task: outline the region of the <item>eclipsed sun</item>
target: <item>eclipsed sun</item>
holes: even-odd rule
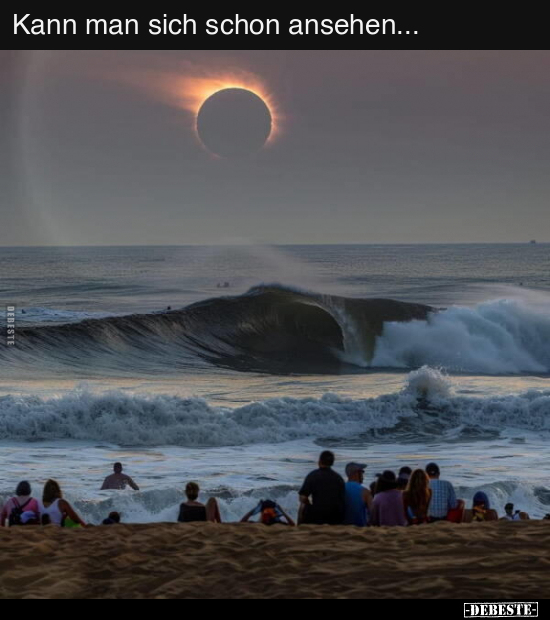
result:
[[[124,80],[145,89],[152,96],[175,108],[182,109],[190,113],[194,132],[200,144],[214,156],[223,158],[242,157],[253,154],[272,144],[281,133],[282,120],[274,100],[260,79],[250,72],[236,70],[217,73],[191,66],[182,68],[182,73],[151,71],[126,74]]]

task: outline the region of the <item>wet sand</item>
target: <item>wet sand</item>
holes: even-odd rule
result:
[[[456,525],[445,523],[409,528],[381,528],[315,527],[287,528],[245,524],[220,525],[206,524],[177,525],[173,524],[127,525],[91,528],[84,530],[62,530],[54,528],[15,528],[0,531],[0,597],[5,598],[411,598],[445,598],[491,600],[544,598],[550,590],[550,521]]]

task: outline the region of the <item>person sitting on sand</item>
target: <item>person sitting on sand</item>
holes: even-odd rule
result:
[[[31,496],[32,491],[31,486],[26,480],[18,484],[14,497],[8,500],[1,511],[0,521],[1,527],[5,527],[6,523],[10,527],[18,525],[35,525],[39,524],[39,513],[40,509],[37,500]]]
[[[120,524],[121,520],[121,516],[120,513],[116,512],[111,512],[108,517],[102,523],[102,525],[113,525]]]
[[[486,493],[479,491],[474,495],[472,509],[464,511],[464,517],[463,521],[466,523],[476,522],[493,521],[498,520],[498,516],[495,510],[491,509],[489,499]]]
[[[512,521],[529,520],[530,518],[528,514],[519,510],[514,510],[514,503],[507,503],[505,506],[505,515],[500,519],[503,520]]]
[[[299,524],[321,524],[335,525],[342,524],[345,514],[345,484],[343,478],[332,469],[335,459],[334,453],[325,450],[320,456],[318,464],[319,468],[310,473],[306,478],[299,492],[300,504],[298,519]]]
[[[85,523],[74,510],[70,504],[63,497],[61,489],[58,483],[53,480],[48,480],[44,487],[42,505],[40,508],[40,517],[42,525],[54,525],[60,527],[77,527],[79,526],[86,527]]]
[[[397,478],[393,471],[387,470],[382,473],[377,482],[376,493],[373,500],[370,525],[379,526],[407,526],[407,521],[404,508],[402,492],[397,489]]]
[[[430,522],[446,520],[449,511],[463,508],[463,500],[457,500],[455,491],[453,486],[449,481],[440,480],[440,467],[435,463],[429,463],[426,468],[426,472],[430,479],[430,487],[432,491],[432,496],[429,508],[429,518]]]
[[[261,500],[257,506],[243,517],[241,521],[243,523],[247,523],[253,517],[259,514],[260,518],[259,522],[265,525],[269,526],[278,524],[282,525],[295,526],[295,522],[293,520],[277,503],[270,500]]]
[[[364,474],[367,465],[351,462],[346,467],[346,473],[348,480],[345,486],[346,497],[345,498],[345,512],[344,525],[354,525],[360,527],[365,527],[369,522],[373,499],[371,491],[363,487]]]
[[[197,501],[200,490],[198,483],[191,482],[187,484],[185,492],[187,497],[187,501],[181,504],[178,518],[178,522],[182,523],[199,522],[207,522],[222,523],[218,503],[215,498],[210,498],[206,505]]]
[[[421,469],[417,469],[411,475],[406,489],[403,493],[403,501],[406,517],[409,525],[423,524],[428,522],[428,512],[432,494],[429,476]]]
[[[124,490],[129,485],[134,491],[139,491],[139,487],[135,483],[130,477],[122,473],[123,468],[121,463],[114,463],[114,473],[105,479],[101,490]]]
[[[410,477],[412,473],[412,469],[407,466],[403,466],[399,471],[397,479],[397,485],[398,490],[404,491],[407,487]]]

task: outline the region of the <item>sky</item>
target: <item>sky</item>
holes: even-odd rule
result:
[[[0,218],[0,245],[118,245],[362,243],[462,243],[550,241],[550,51],[290,51],[186,51],[0,51]],[[274,132],[264,148],[246,157],[217,158],[202,145],[196,133],[196,112],[206,94],[222,84],[250,88],[265,100],[274,118]],[[238,120],[246,132],[247,117],[244,110]]]

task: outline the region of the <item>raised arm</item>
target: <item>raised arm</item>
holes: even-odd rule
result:
[[[242,523],[248,522],[251,517],[256,515],[260,513],[261,512],[262,502],[260,501],[256,507],[255,507],[244,516],[241,520]]]
[[[279,504],[277,504],[277,507],[279,511],[280,511],[282,515],[287,521],[290,526],[294,527],[296,524],[293,519],[289,516]]]
[[[246,523],[250,521],[249,520],[253,515],[255,511],[255,509],[254,509],[250,511],[245,515],[244,515],[240,522],[242,523]]]

